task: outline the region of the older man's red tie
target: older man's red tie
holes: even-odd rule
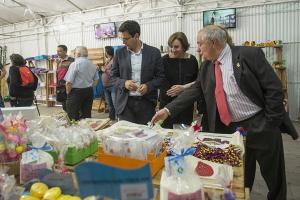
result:
[[[216,102],[220,118],[220,119],[224,124],[228,126],[230,124],[231,120],[230,112],[229,111],[227,102],[225,94],[223,87],[222,74],[220,67],[221,63],[219,61],[215,61],[214,65],[215,69],[215,77],[216,81],[215,94]]]

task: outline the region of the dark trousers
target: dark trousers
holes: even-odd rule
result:
[[[142,97],[132,97],[130,96],[129,95],[128,100],[123,112],[118,116],[120,120],[124,120],[139,124],[142,124],[146,125],[152,118],[155,113],[155,103],[148,100]]]
[[[1,94],[0,95],[0,107],[4,108],[5,107],[4,102],[4,101]],[[1,88],[0,87],[0,89],[1,89]]]
[[[262,176],[266,183],[269,191],[267,197],[268,200],[285,200],[287,194],[286,178],[285,169],[284,152],[281,133],[278,127],[265,126],[266,121],[263,110],[251,118],[240,122],[231,123],[229,127],[222,125],[218,128],[224,130],[228,133],[233,133],[238,126],[243,127],[248,130],[248,134],[246,138],[245,159],[245,187],[252,189],[255,177],[256,169],[256,161],[258,162]],[[219,120],[218,116],[216,120]]]
[[[16,100],[12,100],[10,101],[11,107],[28,107],[33,105],[33,99],[18,99]]]
[[[111,120],[115,120],[116,115],[115,112],[114,104],[115,98],[114,87],[112,86],[110,87],[105,87],[104,89],[105,99],[108,105],[109,113],[109,117]]]
[[[91,114],[93,99],[93,91],[92,87],[88,87],[90,88],[72,88],[72,89],[68,95],[66,103],[67,112],[70,119],[78,120],[82,118],[91,118]]]
[[[65,112],[67,112],[67,110],[66,101],[62,101],[64,102],[60,102],[62,103],[62,107]]]

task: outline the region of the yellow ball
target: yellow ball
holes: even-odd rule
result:
[[[31,187],[30,192],[31,195],[38,198],[42,198],[47,190],[48,190],[48,186],[46,184],[39,182],[38,183],[34,183]]]
[[[26,195],[22,195],[19,200],[41,200],[39,198],[32,196]]]
[[[70,195],[63,195],[59,196],[60,197],[56,200],[72,200],[72,196]]]
[[[18,154],[22,154],[20,153],[24,152],[24,146],[22,145],[20,145],[16,147],[16,153]]]
[[[55,200],[60,196],[62,192],[60,188],[58,187],[54,187],[50,189],[46,191],[46,192],[43,197],[43,200]]]

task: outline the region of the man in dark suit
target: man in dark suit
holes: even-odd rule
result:
[[[262,175],[267,184],[269,190],[268,199],[282,200],[286,199],[286,184],[285,167],[281,131],[283,130],[289,134],[296,140],[298,135],[284,109],[282,87],[280,81],[267,61],[262,50],[254,47],[231,47],[227,44],[226,37],[226,32],[219,27],[211,25],[206,27],[199,31],[197,38],[198,51],[206,60],[202,64],[197,81],[191,88],[186,90],[172,102],[163,109],[157,112],[152,119],[152,123],[174,116],[181,112],[185,107],[199,98],[205,107],[208,119],[209,132],[226,133],[232,133],[240,126],[244,127],[248,133],[246,140],[245,169],[245,186],[251,189],[254,181],[256,168],[256,160],[259,163]]]
[[[121,24],[119,31],[121,34],[121,38],[125,46],[122,48],[117,50],[113,60],[110,78],[116,89],[115,110],[120,120],[125,120],[140,124],[147,124],[151,119],[155,112],[157,97],[157,89],[161,84],[164,78],[163,66],[160,52],[158,49],[143,43],[140,39],[140,25],[135,21],[128,20]]]

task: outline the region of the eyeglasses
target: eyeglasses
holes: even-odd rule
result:
[[[132,38],[132,37],[127,38],[123,38],[119,37],[120,40],[124,42],[125,42]]]

